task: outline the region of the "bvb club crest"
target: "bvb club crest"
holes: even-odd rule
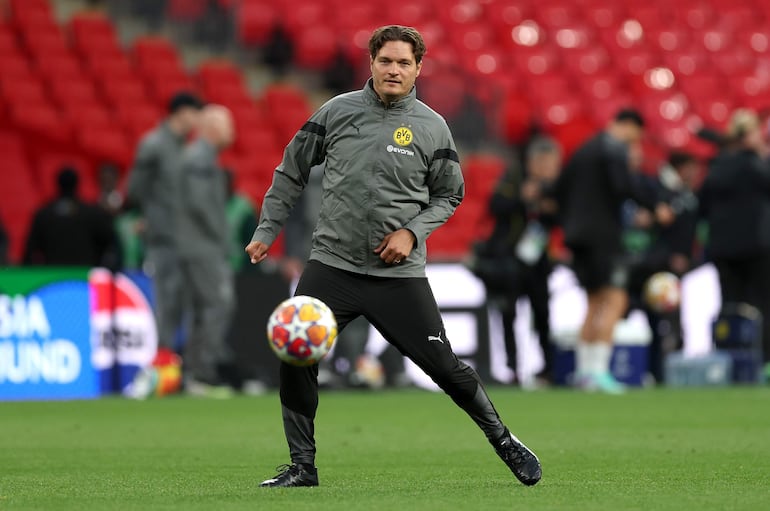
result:
[[[393,134],[393,138],[394,142],[400,146],[406,146],[410,145],[413,141],[413,133],[409,128],[405,126],[400,126]]]

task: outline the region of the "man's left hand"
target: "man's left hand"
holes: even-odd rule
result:
[[[412,250],[416,241],[415,235],[410,230],[402,228],[385,236],[379,246],[374,249],[374,254],[379,254],[380,258],[387,264],[399,264],[408,257]]]

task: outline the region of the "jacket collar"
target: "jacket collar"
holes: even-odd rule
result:
[[[410,92],[405,96],[396,101],[390,103],[390,105],[386,107],[376,92],[373,87],[373,79],[369,78],[363,89],[363,94],[367,103],[391,110],[407,110],[411,109],[416,99],[416,86],[413,86]]]

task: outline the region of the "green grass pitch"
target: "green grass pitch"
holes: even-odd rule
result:
[[[538,453],[545,469],[542,482],[533,488],[520,485],[496,456],[476,426],[445,396],[416,390],[377,393],[347,392],[323,393],[316,427],[321,487],[281,490],[257,488],[261,480],[274,476],[274,467],[288,460],[281,427],[278,395],[218,401],[173,398],[136,402],[115,398],[88,402],[0,403],[0,510],[391,510],[672,510],[770,510],[770,388],[701,389],[636,391],[621,397],[553,391],[527,393],[499,387],[490,392],[498,410],[517,435]]]

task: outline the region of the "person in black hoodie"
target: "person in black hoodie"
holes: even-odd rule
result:
[[[713,162],[699,194],[700,213],[707,220],[709,227],[707,250],[718,271],[723,303],[745,303],[755,306],[763,315],[763,347],[765,363],[770,362],[770,167],[767,160],[768,150],[757,115],[749,110],[739,109],[732,116],[727,133],[734,143],[734,149],[720,154]]]

